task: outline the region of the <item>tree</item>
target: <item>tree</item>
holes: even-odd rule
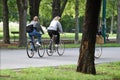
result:
[[[120,43],[120,0],[118,0],[118,21],[117,34],[117,42]]]
[[[19,15],[19,47],[23,47],[26,46],[26,25],[27,19],[26,21],[27,11],[27,5],[28,1],[27,3],[28,0],[17,0],[17,4]]]
[[[60,16],[60,0],[53,0],[52,7],[52,18],[54,18],[56,16]]]
[[[17,13],[18,10],[16,2],[16,0],[8,0],[9,13],[9,21],[13,21],[17,22],[18,20],[18,11]]]
[[[110,29],[110,33],[113,34],[113,31],[114,21],[115,23],[114,18],[116,9],[116,5],[118,1],[116,0],[107,1],[109,2],[109,5],[111,5],[111,12],[110,10],[111,14],[111,24]]]
[[[96,35],[98,28],[98,22],[100,10],[101,4],[101,0],[87,0],[86,5],[86,9],[84,10],[86,10],[85,14],[85,18],[83,26],[83,32],[81,44],[80,49],[80,53],[77,66],[77,72],[79,72],[91,74],[96,74],[94,59],[95,45],[96,39]]]
[[[30,20],[32,20],[34,16],[38,16],[39,14],[39,7],[41,0],[29,0],[29,4],[30,6],[29,10],[30,16]]]
[[[3,12],[2,8],[3,10],[2,4],[3,6],[2,1],[3,0],[0,0],[0,21],[2,21]]]
[[[76,13],[75,18],[75,43],[77,44],[79,41],[79,20],[78,19],[79,11],[78,7],[79,9],[79,3],[78,5],[79,1],[80,0],[76,0],[75,9],[75,15]]]
[[[117,13],[117,6],[118,0],[106,0],[106,14],[107,12],[106,17],[106,32],[110,32],[111,35],[112,33],[113,35],[114,31],[116,31],[117,26],[116,28],[117,17],[116,19]]]
[[[62,14],[68,1],[69,0],[60,0],[62,1],[61,4],[60,12],[60,16],[62,16]]]
[[[56,16],[60,16],[61,17],[63,12],[68,0],[64,0],[63,2],[60,0],[53,0],[52,5],[52,18],[54,18]],[[62,3],[62,4],[61,5],[61,3]]]
[[[3,33],[4,39],[4,43],[10,44],[10,40],[9,31],[9,13],[7,3],[8,0],[2,0],[3,4]]]

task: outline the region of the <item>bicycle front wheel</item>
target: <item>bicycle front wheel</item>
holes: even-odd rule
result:
[[[43,42],[42,42],[40,46],[38,46],[38,53],[39,57],[43,57],[45,52],[45,46]]]
[[[95,58],[97,58],[97,59],[101,57],[102,53],[102,44],[97,44],[95,47]]]
[[[64,53],[65,49],[65,45],[63,41],[60,41],[60,43],[58,47],[57,48],[57,52],[59,56],[62,56]]]
[[[34,56],[34,52],[31,47],[33,44],[33,43],[29,41],[28,43],[27,41],[26,50],[27,54],[29,58],[32,58]]]
[[[55,48],[54,49],[54,45],[52,41],[49,42],[49,45],[46,46],[46,51],[48,56],[52,56]]]

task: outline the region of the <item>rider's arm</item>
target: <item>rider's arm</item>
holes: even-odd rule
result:
[[[44,33],[44,32],[41,26],[39,27],[42,29],[40,29],[42,33],[43,35]]]
[[[63,31],[61,23],[58,21],[57,25],[59,30],[59,32],[61,32],[62,34]]]

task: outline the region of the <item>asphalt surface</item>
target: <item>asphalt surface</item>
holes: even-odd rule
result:
[[[44,56],[45,57],[40,58],[37,53],[35,54],[33,58],[28,58],[27,54],[25,49],[17,49],[19,50],[11,49],[0,49],[0,69],[17,69],[21,68],[36,67],[54,66],[65,65],[73,64],[77,64],[78,59],[79,55],[79,48],[68,48],[67,50],[66,48],[64,55],[62,56],[58,56],[58,54],[56,53],[53,54],[53,56],[47,56],[46,52]],[[95,59],[95,64],[101,63],[110,62],[120,61],[120,47],[115,47],[117,48],[110,47],[112,48],[103,48],[103,52],[101,57],[99,59]]]

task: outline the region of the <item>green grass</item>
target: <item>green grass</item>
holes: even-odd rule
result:
[[[0,77],[0,80],[120,80],[120,62],[116,62],[112,63],[109,63],[96,65],[96,69],[97,73],[96,75],[86,74],[76,72],[76,65],[70,65],[62,66],[52,67],[36,68],[31,67],[29,68],[17,70],[1,70],[1,76],[5,76],[4,77]]]
[[[120,47],[120,44],[116,43],[106,43],[101,46],[105,47]]]
[[[120,47],[120,44],[116,43],[105,43],[107,44],[102,44],[102,47]],[[68,48],[80,48],[80,44],[65,44],[65,47]],[[98,46],[99,46],[99,45],[98,44]]]

